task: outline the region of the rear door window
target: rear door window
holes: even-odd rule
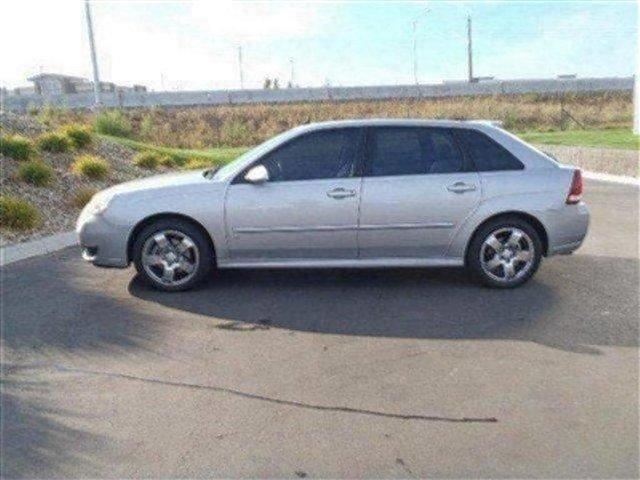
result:
[[[525,167],[516,157],[503,147],[485,134],[476,130],[466,129],[461,129],[458,131],[461,140],[474,163],[477,171],[498,171],[521,170]]]
[[[427,174],[459,172],[463,170],[463,158],[452,134],[448,129],[440,128],[408,127],[381,127],[371,129],[369,144],[369,156],[368,175],[375,176],[421,175]]]

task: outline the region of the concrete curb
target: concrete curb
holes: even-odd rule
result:
[[[52,235],[35,240],[6,246],[0,248],[0,266],[4,266],[24,259],[57,251],[77,244],[78,242],[75,231],[71,231]]]
[[[45,237],[35,240],[17,244],[10,245],[0,248],[0,266],[7,265],[24,259],[57,251],[78,244],[77,237],[75,231],[71,231]],[[614,175],[585,171],[583,173],[585,178],[595,180],[630,185],[640,186],[640,179],[632,177]]]
[[[640,186],[640,179],[635,177],[616,175],[587,171],[583,171],[584,178],[595,180],[623,184]]]

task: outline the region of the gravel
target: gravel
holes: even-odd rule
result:
[[[134,179],[159,173],[160,172],[142,169],[132,164],[131,160],[135,152],[130,149],[106,140],[97,139],[95,145],[80,151],[72,151],[60,154],[41,153],[42,160],[55,170],[54,179],[50,185],[45,187],[32,186],[17,179],[17,172],[21,162],[0,155],[0,178],[2,182],[2,194],[14,196],[27,200],[36,206],[43,222],[35,229],[26,231],[12,231],[0,226],[0,245],[11,244],[39,238],[52,234],[73,229],[80,209],[73,204],[74,194],[82,188],[101,190],[111,185]],[[103,158],[109,162],[111,169],[108,179],[101,181],[91,180],[71,172],[71,166],[76,157],[83,154],[92,154]],[[36,120],[28,117],[21,118],[13,115],[2,116],[2,132],[17,133],[30,137],[45,131]]]
[[[562,163],[577,166],[584,170],[602,173],[635,177],[639,177],[639,152],[634,150],[609,149],[547,145],[536,145],[537,148],[550,154]]]

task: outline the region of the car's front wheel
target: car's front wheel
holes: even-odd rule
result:
[[[133,247],[134,263],[137,271],[146,282],[158,289],[166,291],[180,291],[189,289],[201,281],[210,271],[214,262],[212,249],[208,240],[201,230],[191,223],[185,220],[168,218],[159,220],[145,227],[137,236]]]
[[[521,285],[531,278],[538,268],[542,257],[542,243],[539,235],[529,222],[517,217],[503,217],[490,222],[480,228],[474,236],[468,249],[467,264],[476,278],[488,286],[502,288],[511,288]]]

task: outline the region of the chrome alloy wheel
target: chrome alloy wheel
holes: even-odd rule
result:
[[[496,230],[487,236],[480,249],[480,261],[483,271],[491,278],[502,283],[511,283],[525,276],[533,266],[535,261],[535,248],[532,239],[523,231],[514,227],[507,227]]]
[[[171,230],[163,230],[155,233],[146,240],[142,249],[142,264],[145,271],[154,281],[169,286],[178,286],[187,282],[196,274],[200,259],[199,253],[195,243],[189,236],[179,231]]]

